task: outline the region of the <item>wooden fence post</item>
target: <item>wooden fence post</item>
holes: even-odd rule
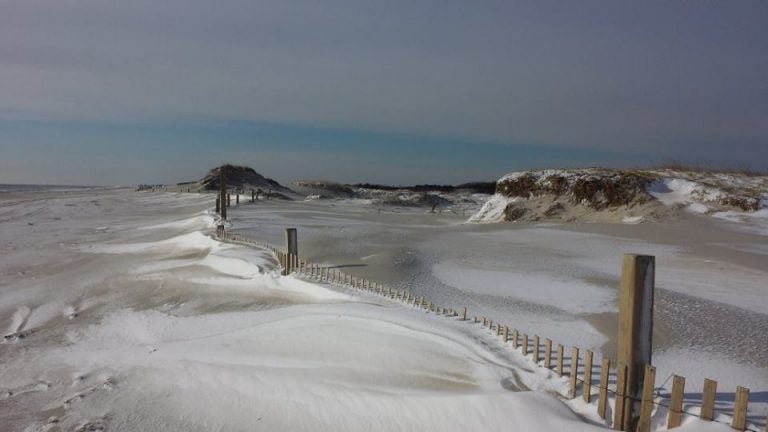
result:
[[[545,341],[545,348],[544,367],[550,370],[551,366],[552,343],[552,340],[548,338]]]
[[[539,344],[540,340],[538,335],[534,335],[533,340],[533,356],[532,361],[533,359],[534,364],[538,364],[539,360]]]
[[[593,353],[591,350],[587,350],[585,354],[584,380],[582,391],[584,401],[587,403],[591,403],[591,384],[592,380],[593,358]]]
[[[557,348],[557,354],[556,373],[559,377],[563,375],[563,365],[564,349],[563,345],[558,343]]]
[[[613,426],[614,430],[624,430],[624,420],[625,410],[628,404],[623,402],[632,401],[624,396],[626,396],[627,366],[618,364],[616,369],[617,371],[616,398],[614,417]]]
[[[517,349],[518,345],[518,334],[519,334],[517,329],[513,329],[512,338],[512,345],[514,349]]]
[[[506,343],[508,341],[509,331],[509,327],[505,325],[503,329],[502,338],[501,336],[502,342]]]
[[[227,196],[226,191],[226,165],[224,165],[219,168],[219,180],[220,186],[219,190],[220,202],[220,215],[223,220],[227,220],[227,209],[226,200]]]
[[[220,213],[220,199],[217,195],[215,206],[215,209],[217,214]]]
[[[462,308],[461,319],[462,321],[466,321],[467,317],[467,308],[466,306]]]
[[[626,391],[622,396],[620,403],[624,404],[622,423],[619,430],[629,431],[634,429],[637,421],[635,405],[634,401],[640,399],[641,386],[646,365],[651,365],[655,266],[655,257],[646,255],[625,254],[623,258],[621,280],[619,295],[619,319],[617,345],[618,363],[619,370],[626,366],[627,370],[626,385]]]
[[[570,397],[575,398],[576,396],[578,372],[579,352],[579,347],[572,347],[571,362],[569,381]]]
[[[610,358],[603,357],[601,365],[600,378],[598,400],[598,414],[602,420],[606,418],[607,397],[608,391],[608,384],[609,376],[610,372],[611,362]]]
[[[522,336],[522,353],[524,357],[527,355],[528,349],[528,337],[527,333],[524,333]]]
[[[684,392],[685,382],[685,377],[674,375],[668,416],[667,423],[667,428],[670,429],[675,428],[680,426],[682,422],[682,409]]]
[[[642,398],[640,410],[640,414],[637,426],[636,432],[650,432],[651,428],[651,415],[653,408],[653,393],[655,385],[655,380],[656,370],[654,366],[650,365],[646,365],[646,369],[644,375],[644,379],[642,393]]]
[[[746,428],[746,423],[747,409],[750,389],[738,386],[736,392],[734,404],[734,413],[732,423],[732,428],[738,431],[744,431]]]
[[[717,384],[717,382],[709,379],[705,379],[704,382],[702,397],[702,403],[700,415],[701,419],[709,421],[712,421],[714,417],[714,408]]]
[[[298,247],[297,228],[288,228],[285,230],[286,234],[286,243],[287,253],[296,256],[298,255]],[[288,270],[289,274],[292,269],[293,264],[292,262]]]

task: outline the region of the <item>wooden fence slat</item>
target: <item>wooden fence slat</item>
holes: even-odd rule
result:
[[[674,375],[673,380],[671,397],[667,422],[667,428],[670,429],[675,428],[680,426],[682,422],[682,417],[683,399],[685,383],[685,377]]]
[[[545,341],[544,367],[550,370],[551,366],[552,343],[552,340],[548,338]]]
[[[582,391],[583,398],[586,403],[591,403],[591,386],[592,380],[593,358],[593,353],[591,350],[587,350],[585,354],[584,377],[584,381]]]
[[[613,427],[614,430],[622,430],[624,423],[624,414],[627,400],[626,395],[626,388],[627,368],[625,365],[621,366],[617,366],[617,372],[616,397]]]
[[[602,419],[606,419],[607,398],[608,392],[608,383],[610,372],[611,362],[610,358],[603,357],[601,364],[600,377],[598,400],[598,414]]]
[[[532,359],[534,363],[534,364],[538,364],[539,360],[539,350],[540,340],[538,335],[534,335],[533,340],[533,355]]]
[[[716,394],[717,382],[709,379],[705,379],[703,388],[702,397],[702,403],[700,415],[701,419],[709,421],[712,421],[714,417],[714,406]]]
[[[563,365],[564,349],[563,345],[558,343],[557,348],[557,354],[556,373],[559,377],[563,375]]]
[[[746,422],[748,401],[750,392],[748,388],[738,386],[736,392],[734,404],[734,411],[732,423],[732,428],[738,431],[744,431],[746,428]]]
[[[572,348],[570,373],[569,378],[569,398],[576,398],[576,393],[578,381],[579,348],[574,346]]]
[[[650,365],[646,365],[645,370],[643,384],[641,405],[640,410],[640,414],[637,426],[636,432],[650,432],[651,428],[651,415],[653,408],[653,395],[655,384],[656,367]]]

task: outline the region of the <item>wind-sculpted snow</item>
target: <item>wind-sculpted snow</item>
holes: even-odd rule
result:
[[[65,200],[53,216],[47,211],[28,213],[24,203],[11,204],[2,234],[8,260],[3,261],[0,313],[6,337],[0,347],[0,422],[2,431],[62,430],[169,431],[247,430],[345,431],[372,430],[502,430],[511,426],[525,430],[599,430],[552,395],[528,388],[563,391],[565,384],[536,372],[507,347],[479,344],[483,331],[457,321],[437,320],[418,311],[279,274],[272,256],[261,250],[217,242],[207,234],[211,220],[202,210],[210,205],[210,196],[190,196],[185,201],[174,195],[124,192],[99,195],[99,209],[91,209],[87,220],[75,217],[93,201],[76,197]],[[45,225],[51,216],[67,221]]]

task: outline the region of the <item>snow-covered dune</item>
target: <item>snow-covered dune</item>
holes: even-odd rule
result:
[[[768,176],[690,172],[666,170],[614,170],[593,168],[589,169],[528,171],[508,173],[497,181],[496,194],[486,201],[482,208],[468,219],[470,223],[489,223],[505,221],[595,221],[632,223],[673,218],[681,212],[712,215],[733,221],[751,220],[761,226],[763,213],[768,206]]]

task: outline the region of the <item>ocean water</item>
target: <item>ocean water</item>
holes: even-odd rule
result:
[[[92,189],[97,189],[102,187],[96,186],[68,185],[42,185],[20,184],[0,184],[0,193],[36,192],[47,192],[54,191],[58,192],[77,191]]]

